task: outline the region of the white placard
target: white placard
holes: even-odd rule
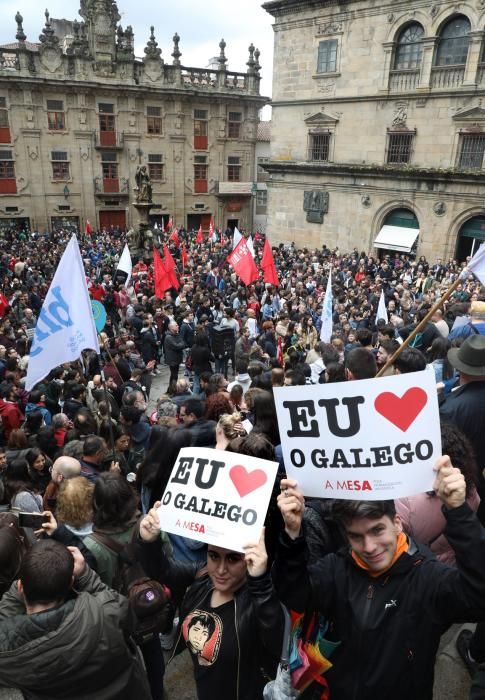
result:
[[[441,441],[438,405],[434,372],[432,368],[421,372],[364,380],[322,385],[275,388],[274,393],[285,467],[289,478],[296,479],[303,493],[308,496],[343,499],[372,500],[395,499],[431,490],[434,479],[433,465],[441,453]]]
[[[226,451],[206,448],[183,448],[180,452],[162,499],[162,504],[158,512],[162,530],[178,535],[241,552],[244,545],[258,542],[264,522],[278,467],[277,463]]]

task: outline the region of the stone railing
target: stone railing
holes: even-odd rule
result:
[[[444,67],[433,67],[431,74],[431,88],[452,88],[461,86],[463,83],[465,72],[465,66],[448,66]]]
[[[416,89],[418,85],[420,71],[419,70],[394,70],[390,72],[389,81],[389,90],[392,92],[405,92]]]
[[[477,85],[484,85],[485,83],[485,63],[481,63],[478,67],[477,73],[477,77],[476,81]]]
[[[181,68],[181,78],[183,84],[194,86],[198,86],[215,87],[217,84],[217,78],[218,74],[217,71],[192,68]]]

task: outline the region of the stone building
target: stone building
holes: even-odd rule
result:
[[[178,226],[208,228],[212,216],[219,227],[236,224],[243,228],[252,226],[253,206],[251,194],[259,109],[269,100],[260,96],[259,51],[250,45],[246,74],[228,70],[224,39],[219,43],[220,53],[208,69],[183,67],[180,36],[174,35],[171,57],[167,62],[156,40],[153,26],[141,59],[134,56],[134,37],[131,27],[122,28],[116,3],[112,0],[80,0],[80,21],[52,20],[46,10],[45,24],[37,44],[27,41],[20,14],[15,17],[17,25],[16,42],[0,47],[0,226],[30,227],[40,230],[63,226],[84,227],[87,218],[93,227],[129,226],[137,222],[131,205],[134,200],[135,172],[140,163],[148,165],[153,191],[152,222],[167,223],[170,216]]]
[[[368,251],[412,251],[430,258],[467,257],[485,238],[485,181],[483,167],[485,146],[485,0],[319,0],[271,0],[263,6],[275,19],[271,160],[268,166],[268,233],[272,242],[291,242],[311,246],[339,246],[341,250],[362,249]]]
[[[256,184],[255,191],[253,226],[253,230],[265,233],[267,226],[267,186],[268,174],[264,167],[269,162],[270,158],[271,121],[260,121],[258,125],[256,146],[255,153],[255,167],[254,180]]]

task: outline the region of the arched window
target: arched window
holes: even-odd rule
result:
[[[458,65],[462,65],[466,64],[468,52],[469,40],[469,35],[471,28],[469,20],[464,15],[459,15],[450,20],[443,28],[440,35],[436,58],[436,66]]]
[[[424,35],[424,29],[419,23],[413,23],[405,28],[399,35],[397,42],[394,65],[395,70],[415,69],[420,67],[422,56],[422,45],[421,41]]]

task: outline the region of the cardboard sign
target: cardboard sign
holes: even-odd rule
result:
[[[434,371],[430,368],[425,371],[366,380],[321,385],[275,388],[274,392],[285,466],[288,476],[297,481],[302,492],[308,496],[343,499],[368,500],[382,500],[403,497],[431,490],[434,479],[433,465],[441,453],[441,439],[437,397]]]
[[[162,504],[158,512],[162,530],[178,535],[241,552],[244,545],[258,542],[264,522],[278,467],[277,463],[216,449],[202,448],[183,448],[180,452],[162,499]]]

